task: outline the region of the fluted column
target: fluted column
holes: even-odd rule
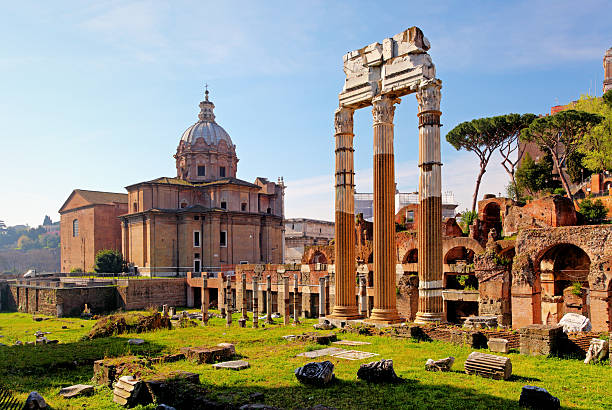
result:
[[[396,290],[395,275],[396,257],[394,213],[395,209],[395,196],[393,131],[394,104],[396,100],[388,96],[384,95],[374,98],[373,103],[374,153],[374,199],[373,203],[374,223],[373,253],[374,259],[374,304],[369,321],[381,323],[392,323],[400,320],[396,305]]]
[[[355,220],[354,213],[354,184],[353,136],[353,109],[342,107],[335,111],[335,137],[336,141],[335,158],[335,290],[335,305],[331,316],[341,319],[354,319],[359,317],[356,300]]]
[[[420,169],[419,186],[418,256],[419,291],[418,310],[415,321],[421,323],[443,321],[443,302],[442,298],[443,280],[441,224],[442,220],[441,175],[440,130],[440,116],[441,82],[437,80],[431,80],[421,85],[416,95],[419,107],[419,165]]]

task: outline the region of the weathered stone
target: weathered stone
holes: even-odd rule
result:
[[[246,361],[240,360],[236,360],[234,361],[230,361],[218,363],[213,365],[213,368],[217,369],[221,369],[240,370],[245,369],[249,367],[249,363]]]
[[[506,357],[476,352],[472,352],[468,357],[465,363],[465,372],[468,374],[477,374],[484,377],[500,380],[508,380],[512,373],[512,367],[510,359]]]
[[[322,323],[318,323],[313,325],[314,328],[318,330],[331,330],[337,327],[328,320],[326,318]]]
[[[340,348],[331,347],[327,348],[321,349],[300,353],[296,356],[302,357],[311,358],[310,359],[328,355],[331,355],[339,353],[346,352],[346,350]]]
[[[132,376],[124,376],[119,378],[118,382],[115,385],[113,392],[113,401],[123,406],[131,407],[139,403],[142,399],[139,397],[142,389],[142,382],[136,379]]]
[[[609,352],[609,342],[605,340],[601,339],[593,338],[590,343],[584,362],[586,364],[593,362],[597,362],[605,360],[608,356]]]
[[[131,345],[141,345],[145,343],[146,342],[142,339],[129,339],[127,343]]]
[[[303,366],[296,369],[294,373],[296,377],[301,383],[321,387],[325,386],[333,380],[334,376],[334,365],[329,361],[325,361],[321,362],[314,362],[308,363]]]
[[[489,350],[490,350],[497,353],[508,353],[509,351],[509,343],[507,339],[499,338],[490,338],[487,343],[488,345]]]
[[[361,365],[357,373],[357,378],[371,382],[396,382],[401,379],[396,374],[393,367],[393,361],[384,359],[382,360]]]
[[[498,325],[498,321],[496,316],[469,316],[464,322],[463,327],[468,328],[496,328]]]
[[[63,388],[60,390],[59,395],[65,398],[71,398],[91,394],[94,390],[94,386],[92,385],[77,384],[75,385]]]
[[[379,354],[375,353],[353,350],[348,350],[343,352],[333,353],[332,356],[336,358],[340,358],[350,360],[361,360],[373,357]]]
[[[487,348],[487,337],[483,333],[478,331],[470,332],[463,331],[459,330],[452,330],[451,333],[451,337],[450,339],[451,343],[461,346],[466,345],[472,348],[477,349]]]
[[[158,404],[160,405],[156,406],[155,410],[177,410],[174,407],[166,405],[167,404]]]
[[[558,398],[553,396],[545,389],[541,387],[525,385],[522,389],[519,401],[520,406],[536,409],[540,409],[553,410],[560,409],[560,402]]]
[[[185,347],[180,349],[188,359],[196,361],[198,364],[207,363],[213,363],[216,361],[222,361],[231,359],[235,353],[235,349],[233,345],[225,346],[220,345],[215,347]]]
[[[318,344],[329,344],[337,340],[337,336],[335,333],[331,333],[325,334],[313,332],[306,332],[301,335],[297,336],[299,340],[312,341]]]
[[[592,326],[590,320],[586,317],[582,315],[575,313],[568,313],[563,316],[563,318],[559,321],[558,325],[563,327],[563,331],[566,333],[575,332],[588,332],[592,330]]]
[[[372,343],[359,341],[347,340],[341,340],[339,341],[332,342],[332,344],[343,345],[352,346],[369,345]]]
[[[428,359],[425,365],[425,370],[430,371],[441,371],[443,372],[450,371],[453,364],[454,364],[455,358],[451,356],[446,358],[435,361],[432,359]]]
[[[231,355],[230,357],[235,355],[236,354],[235,345],[230,343],[225,343],[219,343],[218,346],[229,349],[229,354]]]
[[[562,346],[566,337],[561,326],[533,324],[519,329],[520,339],[520,353],[533,356],[542,355],[546,356],[559,354],[562,350]]]
[[[48,407],[43,397],[36,391],[32,391],[27,397],[26,402],[24,406],[24,410],[48,409]]]

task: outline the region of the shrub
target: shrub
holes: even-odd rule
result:
[[[125,271],[125,263],[120,252],[115,250],[101,250],[96,254],[95,261],[95,265],[94,270],[98,273],[119,273]]]
[[[600,199],[593,201],[589,198],[587,198],[580,202],[579,207],[579,212],[584,218],[587,224],[598,224],[602,223],[605,219],[607,215],[607,210],[606,208]]]
[[[70,270],[70,273],[82,273],[83,271],[83,269],[79,267],[75,267]]]

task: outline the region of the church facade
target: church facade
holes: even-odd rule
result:
[[[284,224],[284,185],[281,178],[275,183],[259,177],[252,183],[236,178],[238,160],[235,147],[228,133],[215,121],[214,104],[210,101],[206,90],[205,100],[201,102],[198,120],[183,133],[175,155],[177,176],[172,178],[164,177],[127,186],[129,212],[120,217],[122,224],[122,249],[124,258],[144,274],[162,274],[224,270],[229,265],[252,263],[283,263]]]
[[[198,120],[183,133],[175,155],[177,173],[176,177],[163,177],[126,186],[127,195],[119,193],[127,204],[108,224],[116,223],[118,229],[112,231],[114,237],[109,241],[116,245],[108,248],[119,248],[128,264],[144,275],[183,275],[187,272],[215,272],[233,270],[233,265],[251,263],[284,263],[284,184],[281,177],[275,183],[259,176],[253,183],[236,178],[238,160],[236,148],[227,132],[215,122],[214,105],[206,92],[205,100],[200,102]],[[78,261],[81,248],[71,250],[72,242],[62,240],[62,257],[67,260],[62,269],[84,266],[89,269],[92,261]],[[65,236],[71,233],[68,225],[78,218],[65,203],[62,209],[62,226]],[[102,231],[104,224],[90,224]]]

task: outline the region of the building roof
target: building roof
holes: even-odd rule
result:
[[[152,180],[138,183],[127,186],[126,189],[137,185],[144,184],[155,184],[174,185],[178,185],[190,187],[205,187],[217,185],[236,185],[245,186],[253,188],[261,189],[261,187],[259,186],[237,178],[229,177],[221,178],[213,181],[205,182],[197,183],[199,182],[191,182],[181,179],[177,177],[162,177]]]
[[[119,203],[126,204],[128,203],[128,195],[124,193],[117,193],[85,190],[79,189],[74,189],[60,209],[59,212],[63,212],[71,200],[77,195],[88,205],[107,204]]]
[[[322,220],[313,219],[305,218],[287,218],[289,219],[285,219],[285,223],[303,223],[305,222],[322,224],[331,225],[335,225],[335,222],[333,222]]]
[[[232,141],[228,133],[219,125],[215,122],[214,108],[214,104],[209,100],[208,96],[209,92],[206,90],[205,100],[199,103],[200,111],[198,118],[200,120],[188,128],[182,135],[181,140],[191,145],[195,143],[198,138],[203,138],[206,144],[217,146],[221,140],[226,142],[229,147],[233,147]]]

